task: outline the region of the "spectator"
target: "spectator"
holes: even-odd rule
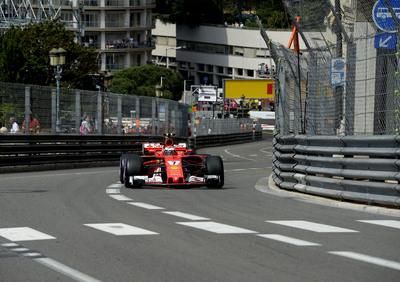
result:
[[[91,124],[90,123],[91,119],[90,116],[85,116],[85,117],[80,127],[80,132],[81,134],[85,134],[92,133],[93,132],[93,128]]]
[[[10,129],[10,133],[19,133],[20,131],[19,125],[16,122],[14,117],[10,117],[10,123],[11,127]]]
[[[29,132],[32,133],[40,133],[40,129],[41,130],[39,121],[35,118],[33,116],[32,111],[30,114],[30,121]],[[25,133],[25,119],[22,125],[22,133]]]

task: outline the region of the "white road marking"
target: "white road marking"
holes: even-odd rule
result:
[[[228,225],[209,221],[211,222],[175,222],[178,224],[187,226],[219,234],[245,234],[258,233],[258,232],[233,226]]]
[[[169,211],[171,212],[165,211],[167,212],[163,212],[163,213],[175,216],[180,217],[187,219],[194,220],[211,220],[208,218],[202,217],[194,215],[181,212],[175,211]]]
[[[235,157],[251,161],[256,161],[253,159],[251,159],[243,157],[239,155],[235,155],[235,154],[229,152],[228,149],[223,150],[228,154],[234,157]]]
[[[274,240],[290,244],[298,246],[320,246],[320,244],[315,243],[298,239],[285,236],[277,234],[257,234],[257,236]]]
[[[390,227],[400,229],[400,221],[392,220],[357,220],[360,222],[368,223],[383,226]]]
[[[35,252],[28,252],[30,253],[26,253],[22,254],[23,256],[30,257],[39,257],[43,256],[39,253]]]
[[[151,210],[160,210],[165,208],[153,205],[140,202],[128,202],[127,204],[133,205],[139,207]]]
[[[349,258],[356,260],[365,262],[385,267],[390,268],[397,270],[400,270],[400,263],[398,262],[388,260],[380,258],[362,254],[357,253],[353,252],[347,252],[341,251],[343,252],[338,251],[340,252],[327,252],[329,253]]]
[[[5,243],[1,245],[1,246],[9,248],[12,247],[18,247],[19,245],[15,243]]]
[[[117,195],[109,194],[110,197],[116,200],[121,201],[132,201],[134,200],[123,195],[119,195],[119,194]]]
[[[0,231],[0,236],[5,238],[11,241],[25,241],[36,240],[40,240],[57,239],[54,237],[49,235],[28,227],[18,227],[16,228],[1,228]]]
[[[116,183],[118,184],[113,184],[108,186],[108,188],[120,188],[124,185],[122,184],[120,184]]]
[[[158,233],[144,229],[129,225],[122,223],[103,223],[101,224],[83,224],[86,226],[100,230],[106,232],[119,236],[134,235],[154,235],[158,234]]]
[[[333,226],[305,221],[297,220],[299,221],[293,220],[290,220],[286,221],[266,221],[266,222],[283,225],[285,226],[297,228],[310,231],[321,233],[344,233],[359,232],[354,230],[343,228]]]
[[[83,273],[71,268],[52,259],[48,258],[35,258],[37,259],[33,259],[33,260],[42,264],[49,268],[61,273],[77,281],[91,282],[100,281]]]
[[[107,190],[106,188],[106,193],[109,194],[118,194],[120,193],[120,189],[114,188],[108,188]]]
[[[15,252],[24,252],[29,251],[29,249],[21,247],[19,248],[12,248],[11,250]]]

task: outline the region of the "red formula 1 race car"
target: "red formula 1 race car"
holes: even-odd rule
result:
[[[210,188],[222,188],[224,184],[224,173],[223,162],[220,156],[200,155],[194,155],[192,150],[187,149],[186,143],[175,144],[171,138],[167,138],[164,144],[160,143],[143,143],[143,151],[141,155],[132,153],[122,155],[120,159],[120,181],[128,188],[134,188],[146,185],[181,186],[186,186],[205,185]]]

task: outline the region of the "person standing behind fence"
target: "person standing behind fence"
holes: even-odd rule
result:
[[[93,128],[91,124],[90,125],[90,120],[91,120],[90,116],[86,116],[82,123],[80,127],[80,133],[82,134],[86,134],[91,133],[93,132]]]
[[[19,125],[16,122],[14,117],[10,117],[10,123],[11,127],[10,129],[10,133],[19,133],[20,131]]]
[[[33,116],[32,111],[30,114],[30,127],[29,129],[30,133],[40,133],[40,129],[41,130],[39,121],[35,118]],[[22,133],[25,133],[25,120],[22,125]]]

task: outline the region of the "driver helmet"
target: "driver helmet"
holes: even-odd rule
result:
[[[175,152],[175,148],[173,147],[166,147],[165,150],[164,154],[167,156],[175,155],[176,154]]]

